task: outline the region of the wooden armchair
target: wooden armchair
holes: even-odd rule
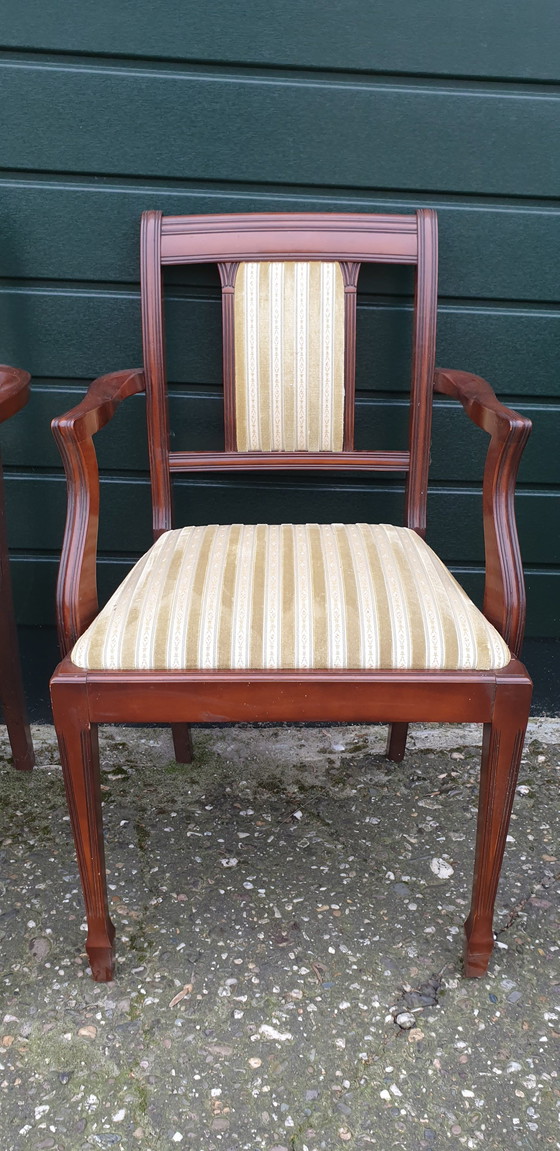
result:
[[[390,725],[388,757],[403,759],[408,721],[479,722],[485,725],[472,905],[466,924],[465,974],[483,975],[493,947],[493,909],[531,696],[531,682],[518,657],[524,625],[524,589],[513,508],[514,482],[531,423],[501,405],[486,382],[466,373],[435,369],[437,248],[435,212],[424,210],[407,216],[304,214],[166,217],[153,210],[143,215],[141,244],[144,371],[126,371],[96,379],[80,406],[53,423],[69,482],[69,505],[58,592],[59,635],[66,655],[52,679],[52,698],[88,918],[87,948],[95,980],[112,979],[114,930],[107,906],[96,728],[102,722],[170,722],[178,761],[192,759],[189,723],[216,721],[387,721]],[[308,469],[406,473],[406,526],[355,524],[218,525],[172,529],[171,476],[192,471],[299,471]],[[162,265],[217,262],[222,282],[225,451],[170,451],[162,315]],[[405,451],[354,451],[354,382],[357,276],[361,262],[416,264],[409,448]],[[424,541],[433,390],[457,398],[471,418],[491,436],[483,484],[487,585],[481,614]],[[155,543],[98,615],[95,570],[99,494],[93,437],[127,396],[146,390]]]
[[[27,721],[14,611],[8,552],[2,465],[0,460],[0,695],[13,756],[14,766],[19,770],[30,770],[34,765],[34,754],[29,725]],[[23,371],[0,365],[0,422],[5,421],[26,405],[29,392],[29,374]]]

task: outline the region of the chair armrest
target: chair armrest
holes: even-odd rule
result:
[[[30,375],[25,371],[0,364],[0,422],[5,421],[26,405],[29,397],[29,387]]]
[[[92,436],[111,419],[120,403],[129,396],[145,391],[144,374],[139,370],[126,370],[100,377],[93,382],[82,402],[66,414],[54,419],[51,426],[62,457],[68,485],[67,516],[57,586],[57,625],[61,653],[65,655],[98,613],[96,569],[99,514],[99,477],[97,459]]]
[[[514,507],[515,484],[520,460],[532,426],[531,421],[500,403],[491,387],[484,379],[466,372],[436,368],[434,379],[434,391],[459,400],[470,418],[491,437],[486,459],[483,481],[483,515],[486,569],[483,612],[499,631],[514,655],[518,655],[523,641],[526,609],[525,589]]]
[[[67,413],[54,419],[51,424],[55,438],[59,444],[59,435],[77,442],[90,438],[110,421],[122,401],[132,395],[145,391],[145,379],[142,370],[134,369],[112,373],[99,377],[91,383],[84,398],[77,406]]]

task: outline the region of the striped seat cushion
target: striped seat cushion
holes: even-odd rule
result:
[[[341,451],[343,440],[344,391],[344,287],[340,264],[332,262],[242,262],[237,271],[234,292],[235,411],[237,449],[244,451],[300,450],[319,451]]]
[[[187,527],[165,533],[136,565],[72,650],[72,661],[80,667],[95,669],[492,669],[505,666],[511,658],[507,646],[426,543],[413,530],[386,525],[285,525]]]

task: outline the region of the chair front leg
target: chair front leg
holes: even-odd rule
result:
[[[476,846],[471,907],[465,926],[466,941],[463,973],[471,978],[485,975],[494,943],[492,926],[495,901],[527,724],[531,697],[531,686],[526,684],[498,686],[492,722],[484,725]]]
[[[97,726],[90,724],[85,705],[85,692],[52,683],[53,715],[58,738],[69,810],[82,884],[88,927],[86,946],[94,981],[105,982],[112,980],[114,973],[114,944],[115,928],[109,917],[103,835]]]

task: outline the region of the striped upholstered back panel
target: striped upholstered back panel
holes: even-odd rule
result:
[[[234,295],[235,364],[235,398],[237,449],[241,451],[341,451],[343,443],[344,399],[344,287],[340,264],[331,262],[283,262],[244,262],[238,267]]]

